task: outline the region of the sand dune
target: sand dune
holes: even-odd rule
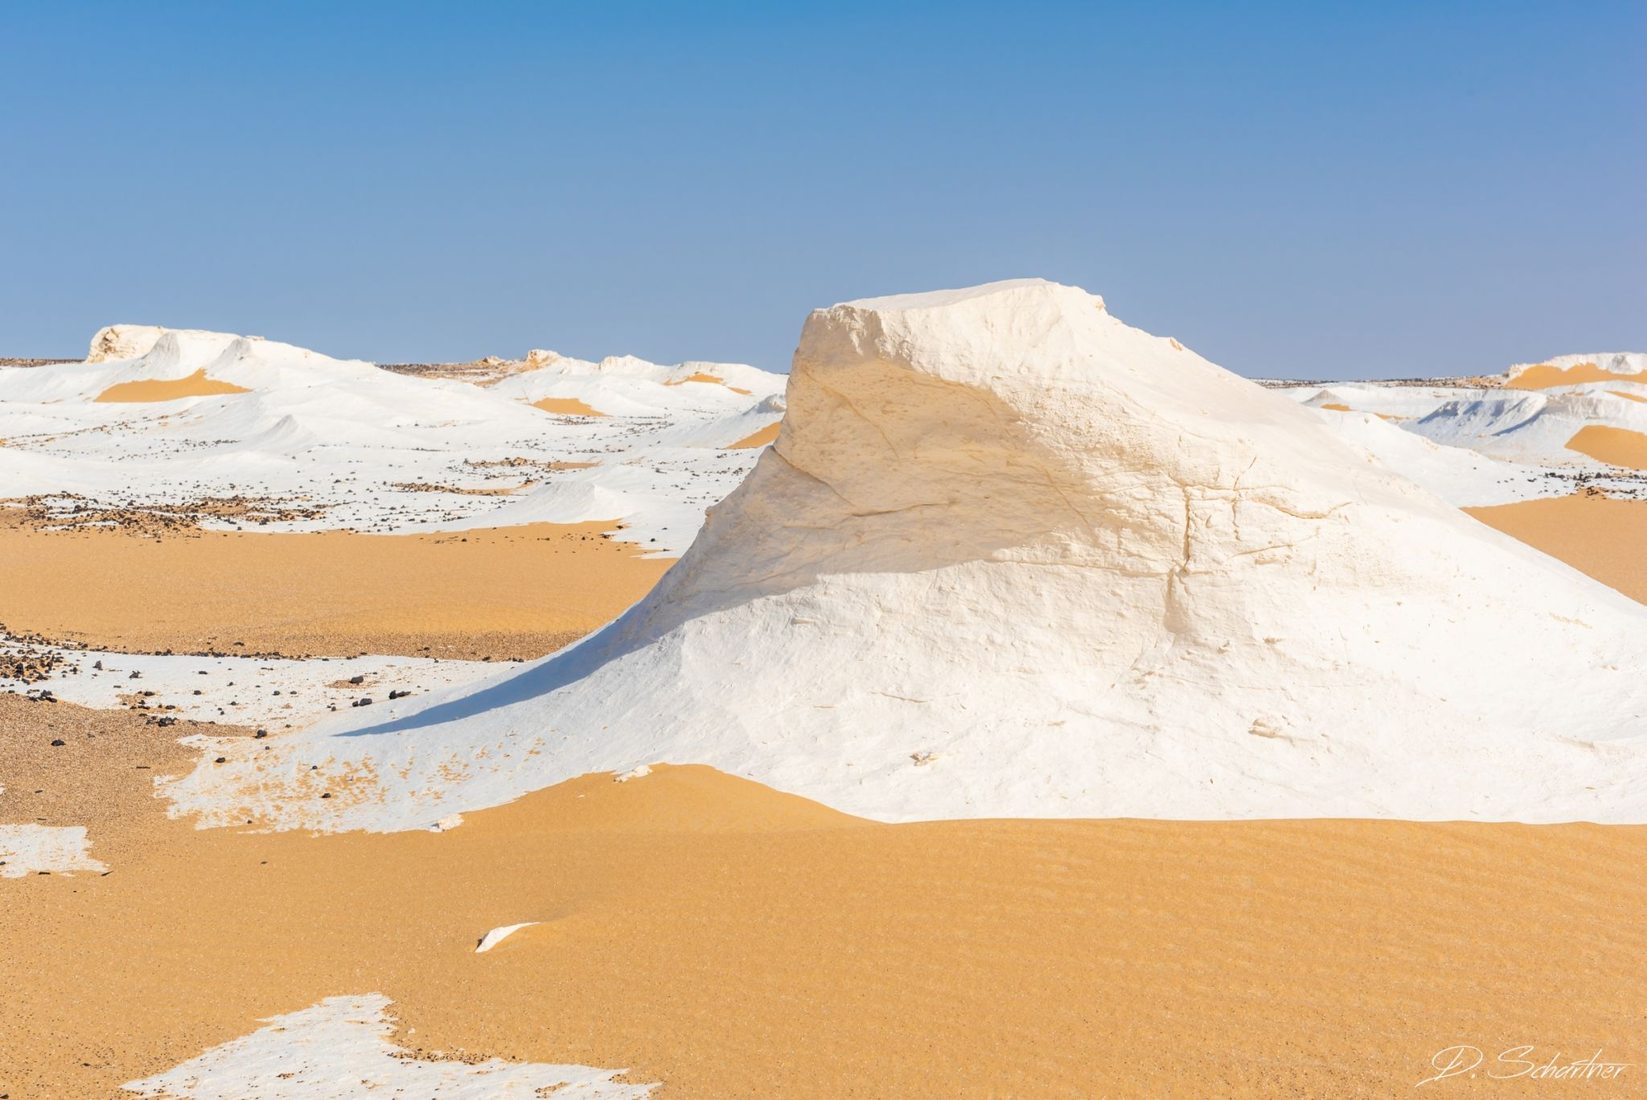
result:
[[[160,402],[192,397],[240,394],[252,392],[245,387],[207,377],[204,367],[183,378],[172,380],[143,380],[118,383],[105,389],[93,399],[97,402]]]
[[[1220,823],[983,821],[877,826],[701,768],[662,768],[627,784],[593,775],[469,817],[453,832],[321,837],[200,832],[163,816],[146,777],[181,762],[181,750],[151,726],[70,707],[0,699],[0,814],[87,824],[108,876],[15,880],[0,911],[0,979],[12,993],[0,1007],[7,1049],[0,1087],[14,1096],[101,1096],[330,996],[382,994],[393,1002],[397,1043],[414,1053],[631,1068],[631,1081],[664,1081],[667,1096],[1385,1096],[1408,1091],[1440,1048],[1463,1042],[1647,1062],[1637,1004],[1647,943],[1646,828],[1322,821]],[[539,920],[481,956],[474,943],[488,928]],[[1456,1080],[1449,1092],[1487,1096],[1485,1083]],[[12,800],[12,785],[51,793]],[[68,749],[44,748],[51,734],[67,734]]]
[[[539,657],[602,625],[647,592],[671,562],[639,557],[634,546],[610,539],[612,524],[538,525],[429,535],[370,535],[342,532],[282,534],[209,531],[150,540],[112,529],[44,531],[0,523],[0,616],[8,628],[115,650],[347,656],[366,653],[497,659]]]
[[[1566,444],[1567,448],[1611,465],[1647,471],[1647,434],[1629,429],[1602,425],[1588,425],[1575,434]]]
[[[777,439],[780,424],[774,423],[729,445],[733,449],[756,448],[768,446]]]
[[[1639,602],[1647,602],[1647,501],[1617,500],[1597,495],[1584,494],[1467,510],[1473,517],[1566,563]]]
[[[579,398],[546,398],[531,403],[533,407],[553,414],[572,416],[601,417],[607,414],[591,407]]]

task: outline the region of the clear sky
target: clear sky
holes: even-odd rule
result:
[[[569,354],[739,360],[784,370],[806,311],[844,299],[1039,275],[1103,293],[1114,313],[1247,374],[1334,377],[1476,372],[1569,351],[1647,350],[1647,3],[856,3],[112,3],[0,2],[0,355],[79,356],[95,327],[117,320],[246,332],[379,361],[454,360],[547,347]]]

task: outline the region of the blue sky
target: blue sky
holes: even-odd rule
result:
[[[96,326],[116,320],[249,332],[377,361],[464,359],[546,346],[572,355],[731,359],[784,370],[806,311],[848,298],[1040,275],[1103,293],[1114,313],[1247,374],[1334,377],[1474,372],[1568,351],[1647,349],[1647,97],[1638,68],[1647,40],[1647,4],[1073,4],[268,3],[264,4],[56,3],[0,3],[0,355],[79,355]]]

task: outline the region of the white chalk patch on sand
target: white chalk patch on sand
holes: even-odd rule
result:
[[[81,871],[100,872],[107,870],[105,865],[90,857],[87,831],[84,826],[47,826],[31,823],[0,825],[0,878],[15,878],[39,872],[58,874]]]
[[[506,1062],[496,1059],[475,1063],[416,1059],[387,1040],[393,1026],[386,1013],[390,1000],[381,994],[331,997],[310,1008],[273,1018],[260,1030],[215,1048],[164,1073],[122,1086],[141,1097],[171,1100],[333,1100],[344,1095],[414,1096],[434,1100],[531,1100],[550,1093],[559,1100],[643,1100],[656,1086],[615,1081],[623,1071],[580,1066]]]
[[[510,925],[497,927],[490,930],[481,938],[475,949],[475,953],[486,953],[519,930],[542,923],[535,921],[530,921]]]
[[[141,710],[159,717],[268,728],[271,734],[302,727],[335,712],[361,709],[352,705],[369,697],[375,706],[387,702],[390,693],[411,698],[476,682],[499,672],[500,663],[391,656],[304,659],[139,655],[91,650],[55,649],[60,660],[48,678],[28,686],[51,691],[59,699],[91,708],[110,709],[141,701]]]

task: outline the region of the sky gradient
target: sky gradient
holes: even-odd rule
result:
[[[1082,4],[1072,3],[589,4],[0,3],[0,356],[79,356],[98,325],[126,321],[252,333],[375,361],[446,361],[546,347],[587,358],[628,352],[661,362],[718,358],[785,370],[806,311],[844,299],[1037,275],[1102,293],[1115,314],[1248,375],[1331,378],[1473,373],[1566,352],[1647,350],[1647,91],[1637,63],[1647,45],[1647,4]]]

